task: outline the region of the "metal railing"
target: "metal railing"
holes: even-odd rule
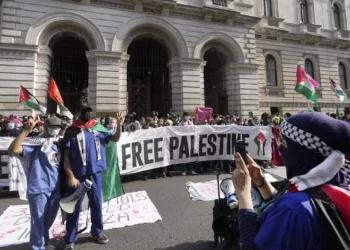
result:
[[[213,1],[213,5],[224,6],[222,7],[227,7],[227,1],[225,0],[213,0],[212,3]]]

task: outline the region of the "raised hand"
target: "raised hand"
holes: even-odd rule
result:
[[[29,121],[26,126],[25,130],[29,132],[32,132],[36,124],[40,121],[40,117],[38,116],[37,115],[33,121]]]
[[[123,118],[122,113],[123,112],[117,112],[116,114],[117,124],[118,126],[122,125]]]

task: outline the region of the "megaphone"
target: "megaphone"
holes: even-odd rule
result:
[[[234,195],[235,191],[232,180],[231,178],[226,178],[221,182],[220,187],[221,191],[226,195],[227,201],[228,206],[232,209],[236,208],[238,205],[238,201]]]
[[[82,183],[81,183],[74,193],[69,196],[65,198],[62,198],[59,203],[62,210],[67,213],[70,214],[74,213],[76,205],[76,204],[81,197],[88,191],[91,189],[93,183],[89,180],[87,179]]]

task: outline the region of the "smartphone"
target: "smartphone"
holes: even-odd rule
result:
[[[236,147],[236,152],[240,154],[242,158],[246,165],[248,164],[247,155],[245,146],[245,142],[242,140],[238,141],[237,140]]]

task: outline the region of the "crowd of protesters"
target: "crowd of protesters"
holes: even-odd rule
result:
[[[227,115],[214,114],[211,120],[197,120],[185,112],[180,116],[171,109],[165,117],[158,117],[158,112],[152,112],[152,116],[146,117],[138,117],[136,113],[129,113],[124,119],[122,128],[123,132],[132,132],[141,129],[149,129],[166,126],[177,126],[208,125],[255,126],[270,126],[277,127],[285,120],[291,117],[291,113],[285,113],[282,117],[279,113],[271,114],[265,112],[261,116],[257,116],[250,112],[249,117],[243,118],[238,115],[226,114]],[[225,172],[231,173],[234,162],[226,161],[212,161],[208,162],[196,162],[184,164],[176,166],[170,166],[135,175],[123,177],[125,181],[132,179],[139,178],[140,174],[143,180],[147,180],[149,177],[154,178],[160,178],[173,177],[172,172],[179,169],[185,177],[186,174],[194,174],[205,172],[210,172],[216,169],[220,169]],[[20,117],[16,115],[4,116],[0,115],[0,137],[15,137],[19,135],[28,122],[34,119],[33,116],[24,116]],[[110,130],[111,134],[115,133],[117,123],[116,118],[109,116],[97,118],[100,123]],[[50,114],[40,117],[41,121],[37,123],[33,131],[29,136],[40,136],[44,131],[44,120],[58,114]],[[76,116],[72,119],[65,116],[58,116],[63,120],[60,133],[63,136],[65,131],[78,117]],[[257,161],[263,169],[274,168],[279,164],[275,164],[271,161]],[[344,110],[345,115],[341,113],[339,118],[350,123],[350,115]],[[326,114],[337,120],[337,114]],[[275,159],[279,156],[273,155]]]

